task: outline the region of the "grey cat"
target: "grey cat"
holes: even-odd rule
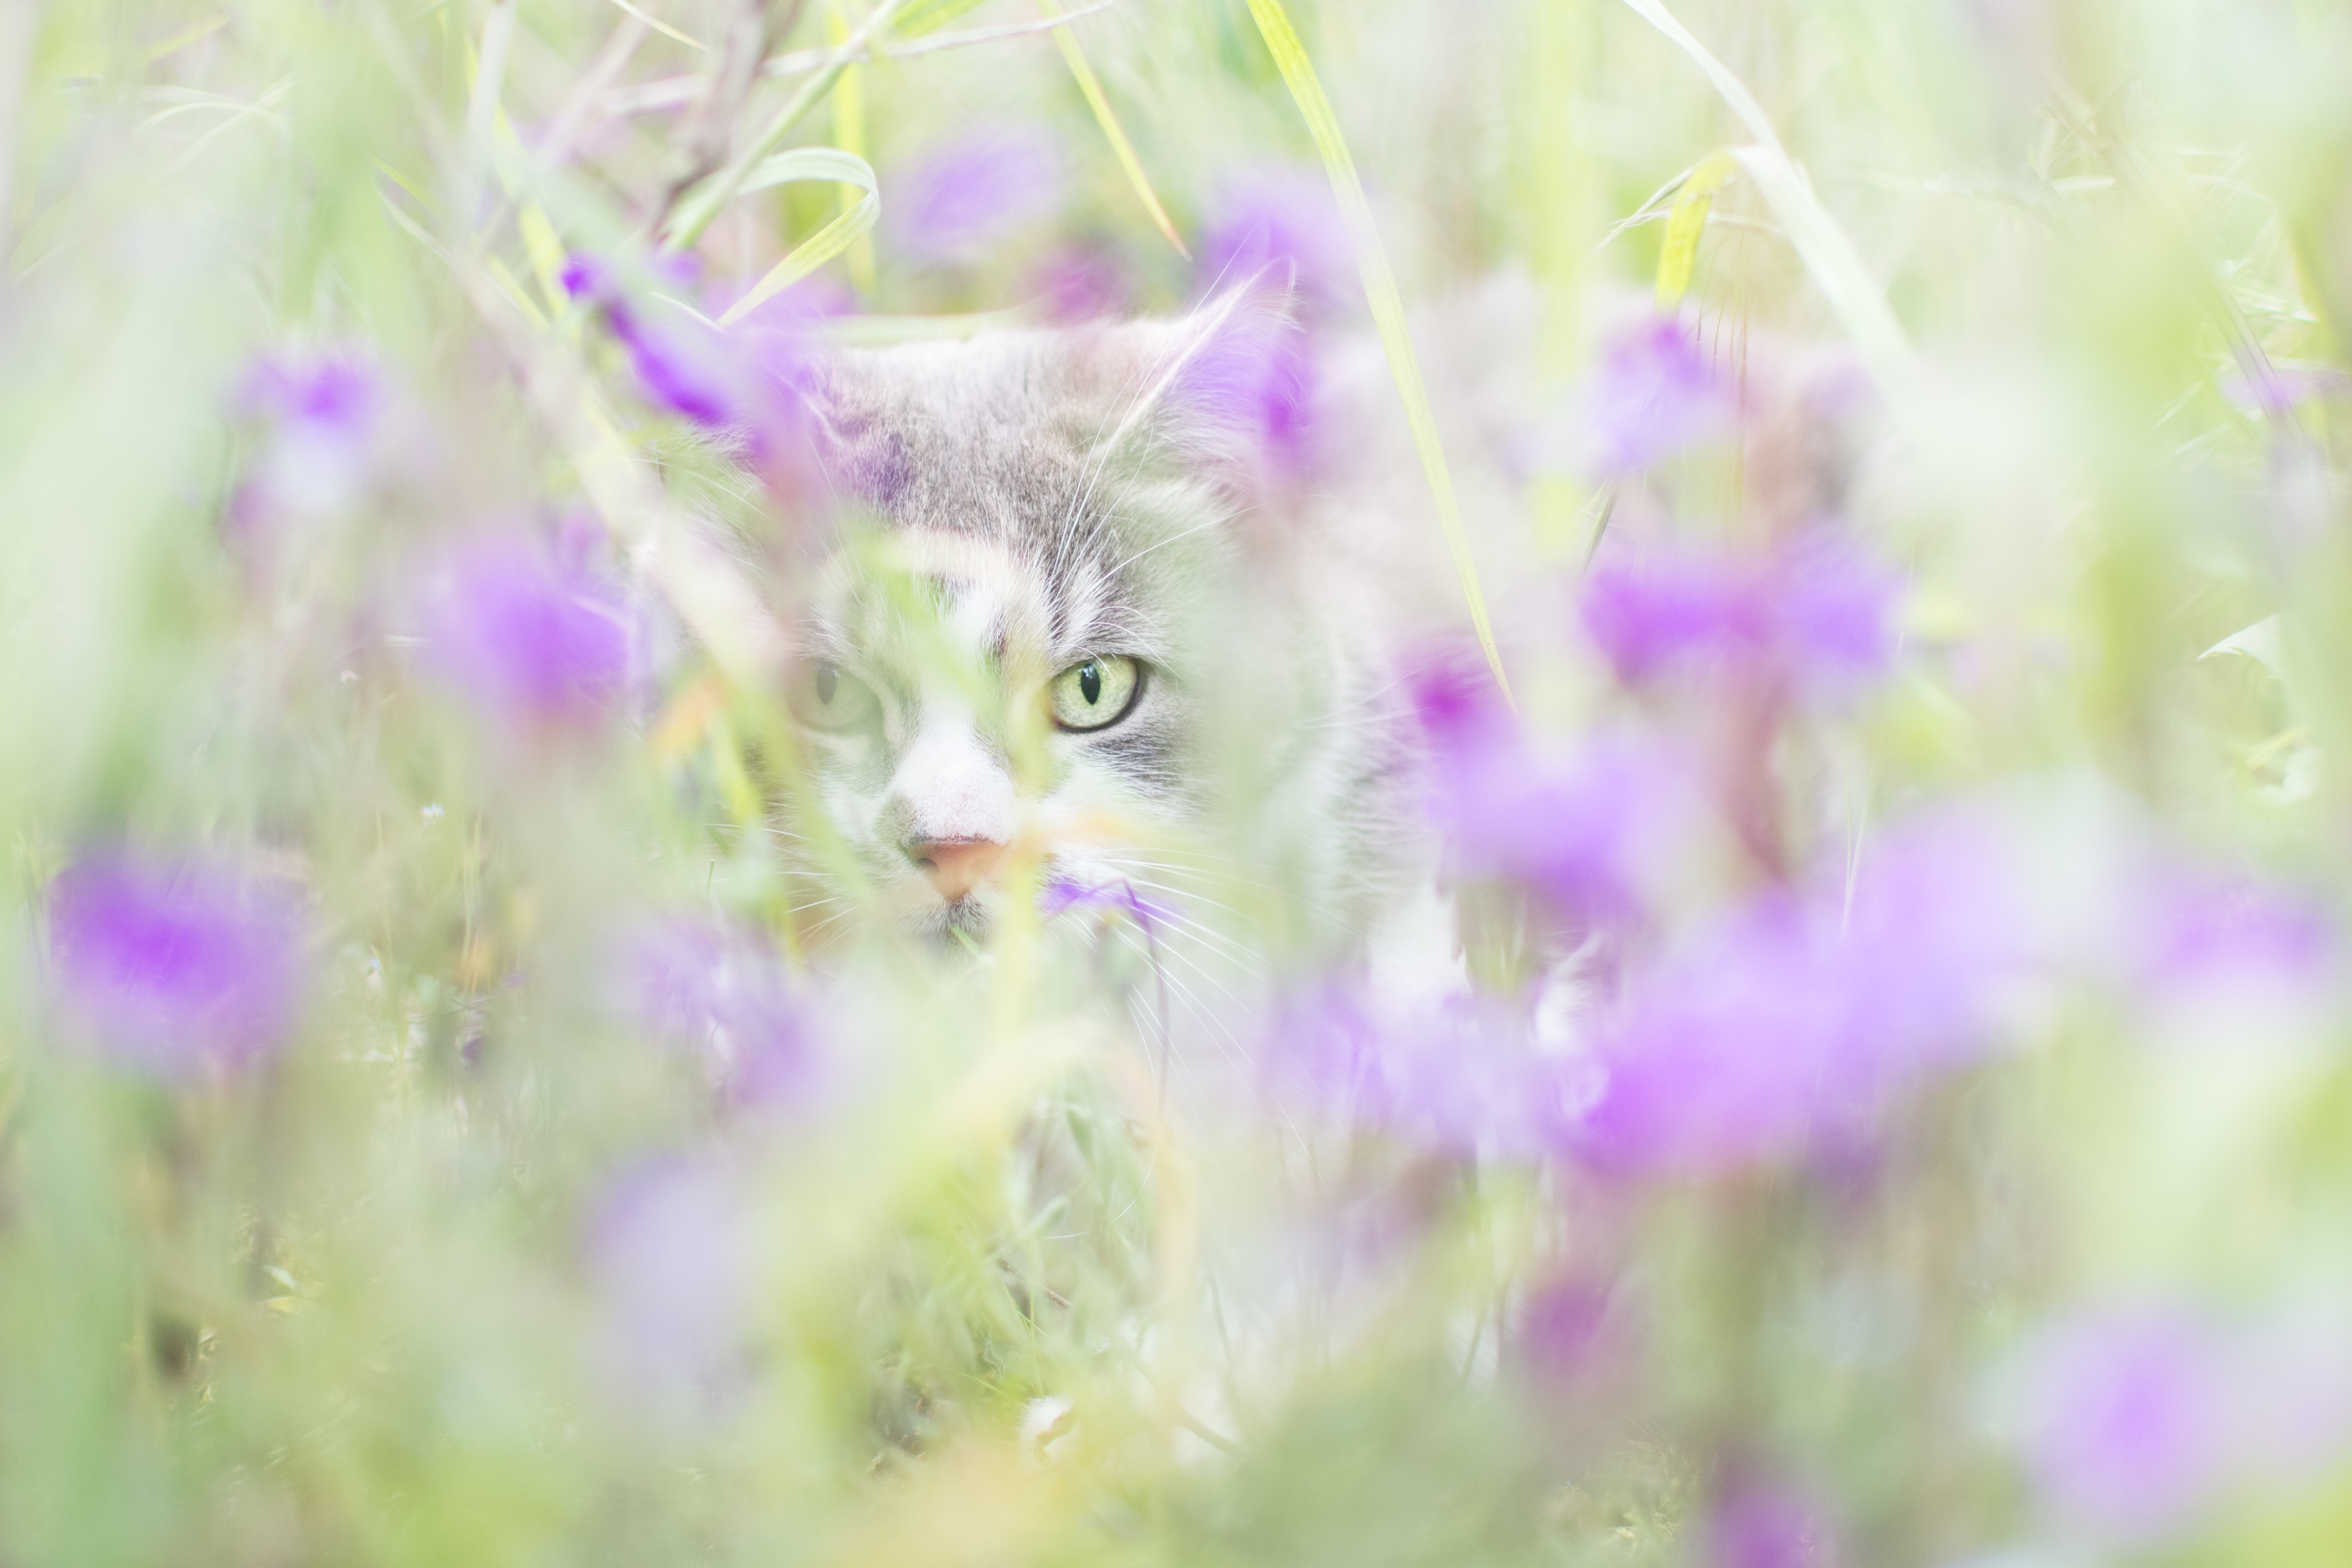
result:
[[[963,341],[839,353],[818,363],[809,392],[824,473],[851,527],[815,573],[795,616],[791,694],[806,737],[807,804],[786,826],[803,841],[835,835],[865,889],[830,888],[817,931],[873,919],[936,939],[983,936],[1014,896],[1119,904],[1160,921],[1335,958],[1359,947],[1425,859],[1412,795],[1415,730],[1399,689],[1396,652],[1413,616],[1397,583],[1427,580],[1428,555],[1396,549],[1395,505],[1369,499],[1394,465],[1360,460],[1368,423],[1354,408],[1385,385],[1344,361],[1311,384],[1283,291],[1250,285],[1179,320],[1003,332]],[[1298,451],[1300,430],[1323,432],[1318,453]]]

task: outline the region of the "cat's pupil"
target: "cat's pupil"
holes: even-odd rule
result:
[[[1079,689],[1084,700],[1091,706],[1098,702],[1102,687],[1102,670],[1098,663],[1090,661],[1081,666],[1078,675]]]
[[[832,704],[838,689],[839,674],[836,668],[829,664],[819,664],[814,679],[815,691],[820,703],[828,706]]]

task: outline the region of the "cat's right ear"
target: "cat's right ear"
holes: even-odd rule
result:
[[[1312,464],[1316,382],[1311,340],[1298,319],[1296,267],[1285,261],[1223,287],[1181,319],[1146,326],[1142,371],[1149,387],[1124,419],[1113,445],[1141,436],[1174,451],[1192,471],[1247,488],[1299,476]]]

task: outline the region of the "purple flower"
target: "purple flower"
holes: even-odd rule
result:
[[[539,548],[518,538],[481,540],[446,558],[431,580],[424,610],[428,659],[440,674],[493,718],[539,728],[593,726],[622,691],[629,674],[632,639],[624,608],[612,589],[581,572],[563,570]]]
[[[1057,323],[1072,323],[1125,316],[1132,308],[1136,290],[1124,257],[1107,246],[1069,246],[1053,252],[1032,274],[1026,291],[1041,300],[1047,317]]]
[[[288,900],[216,864],[152,862],[122,854],[103,854],[80,861],[55,878],[48,894],[53,980],[60,1009],[76,1036],[112,1061],[168,1079],[184,1079],[208,1065],[237,1068],[278,1051],[298,1019],[303,980],[300,925]]]
[[[1834,1532],[1819,1504],[1805,1494],[1783,1486],[1745,1483],[1734,1486],[1717,1500],[1707,1521],[1708,1563],[1712,1568],[1829,1568],[1838,1560]]]
[[[2139,928],[2137,963],[2141,982],[2172,998],[2219,992],[2242,998],[2321,1001],[2339,976],[2343,952],[2335,923],[2317,899],[2236,870],[2200,864],[2159,864],[2136,878],[2130,904]]]
[[[1615,1012],[1601,1028],[1598,1052],[1606,1084],[1570,1139],[1586,1157],[1607,1169],[1714,1173],[1790,1153],[1826,1136],[1856,1132],[1905,1083],[1979,1055],[1998,1039],[2003,1005],[2020,988],[2043,977],[2065,954],[2034,918],[2037,889],[2020,847],[1996,815],[1951,809],[1896,828],[1870,847],[1852,880],[1831,876],[1802,889],[1771,888],[1721,914],[1628,978]]]
[[[1155,924],[1167,925],[1178,922],[1181,914],[1174,906],[1148,900],[1139,894],[1131,883],[1122,879],[1112,879],[1092,886],[1070,880],[1054,880],[1039,893],[1037,908],[1040,918],[1050,920],[1072,909],[1113,910],[1125,912],[1148,930]]]
[[[1598,479],[1620,479],[1639,472],[1689,447],[1727,435],[1736,423],[1737,400],[1732,389],[1706,363],[1692,333],[1678,319],[1654,318],[1620,332],[1603,344],[1600,362],[1560,419],[1534,436],[1525,457],[1536,472],[1570,470]]]
[[[2323,398],[2341,398],[2352,392],[2352,378],[2330,367],[2280,365],[2269,367],[2267,374],[2259,380],[2240,371],[2222,378],[2219,385],[2224,395],[2242,407],[2256,413],[2283,413],[2306,401]]]
[[[1590,1092],[1589,1073],[1578,1060],[1542,1053],[1502,1016],[1503,1008],[1464,998],[1416,1016],[1381,1014],[1345,990],[1331,988],[1295,999],[1276,1014],[1266,1059],[1275,1090],[1297,1089],[1320,1103],[1417,1144],[1467,1155],[1486,1151],[1506,1159],[1530,1159],[1559,1145]]]
[[[672,1158],[651,1162],[614,1181],[595,1205],[584,1238],[585,1259],[600,1308],[600,1349],[606,1371],[624,1395],[660,1414],[691,1419],[724,1398],[743,1351],[751,1279],[751,1228],[740,1195],[724,1172],[710,1164]]]
[[[799,994],[772,944],[744,929],[696,919],[674,919],[650,924],[633,934],[617,953],[618,1003],[641,1027],[675,1045],[704,1056],[729,1102],[746,1104],[782,1103],[804,1097],[814,1070],[814,1036],[808,1001]]]
[[[388,402],[374,369],[355,356],[333,353],[310,356],[286,353],[258,356],[247,369],[234,400],[239,412],[266,424],[268,434],[236,504],[238,517],[322,517],[349,507],[364,493],[372,476],[372,449]]]
[[[2256,1322],[2229,1322],[2178,1301],[2156,1299],[2105,1303],[2079,1310],[2045,1329],[2012,1364],[2020,1453],[2042,1495],[2060,1517],[2095,1536],[2120,1542],[2145,1542],[2193,1528],[2210,1511],[2241,1490],[2293,1491],[2328,1476],[2352,1442],[2352,1355],[2346,1351],[2339,1302],[2322,1302]]]
[[[896,247],[929,262],[972,259],[1019,229],[1050,218],[1061,204],[1064,177],[1057,146],[1049,133],[1030,125],[969,126],[893,171],[885,218],[886,233]]]
[[[2164,1304],[2140,1304],[2088,1312],[2055,1327],[2032,1350],[2021,1370],[2030,1405],[2022,1437],[2026,1459],[2042,1490],[2061,1513],[2103,1535],[2122,1539],[2153,1539],[2182,1526],[2210,1504],[2227,1483],[2236,1423],[2224,1345],[2213,1324]]]
[[[1777,892],[1730,913],[1630,983],[1617,1011],[1602,1027],[1598,1056],[1605,1080],[1598,1098],[1573,1130],[1572,1145],[1591,1162],[1607,1170],[1712,1174],[1789,1152],[1820,1132],[1849,1124],[1868,1108],[1880,1077],[1858,1053],[1849,972],[1830,936],[1793,898]]]
[[[308,358],[286,353],[257,356],[246,373],[236,400],[243,410],[280,425],[303,424],[347,432],[362,430],[381,407],[382,390],[373,370],[354,356],[333,354]]]
[[[814,305],[790,292],[768,302],[731,331],[722,332],[688,311],[659,299],[642,304],[624,287],[618,268],[604,258],[582,254],[567,259],[561,279],[570,294],[600,310],[613,333],[628,353],[645,400],[707,429],[748,439],[760,457],[797,418],[799,405],[793,395],[803,384],[804,322]]]
[[[1276,300],[1254,291],[1196,315],[1200,336],[1185,345],[1171,394],[1172,402],[1210,431],[1228,435],[1243,446],[1247,462],[1265,464],[1281,474],[1297,476],[1310,465],[1315,430],[1315,374],[1308,338]]]
[[[1587,633],[1623,682],[1638,685],[1688,669],[1760,668],[1795,681],[1803,689],[1836,692],[1882,672],[1894,653],[1893,614],[1901,580],[1850,544],[1816,531],[1786,542],[1766,556],[1723,547],[1663,546],[1633,559],[1616,556],[1597,564],[1584,585],[1580,607]]]
[[[1201,246],[1200,274],[1210,292],[1271,274],[1276,283],[1290,281],[1309,320],[1320,320],[1353,298],[1360,288],[1353,245],[1328,180],[1318,169],[1269,164],[1232,175],[1211,206],[1211,215]]]

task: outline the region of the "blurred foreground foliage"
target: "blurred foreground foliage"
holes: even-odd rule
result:
[[[1182,305],[1253,256],[1286,257],[1337,334],[1369,319],[1316,149],[1244,0],[1120,0],[1071,23],[1103,109],[1027,8],[861,0],[50,0],[0,8],[0,796],[14,914],[0,969],[0,1563],[2340,1563],[2352,1539],[2352,1098],[2342,980],[2352,557],[2345,510],[2352,228],[2352,9],[2323,0],[1361,1],[1292,6],[1429,351],[1449,300],[1515,278],[1533,426],[1567,398],[1582,440],[1635,395],[1697,399],[1781,353],[1841,355],[1885,421],[1849,523],[1900,580],[1887,649],[1781,610],[1819,580],[1757,518],[1772,445],[1646,423],[1522,479],[1525,519],[1471,517],[1524,717],[1462,732],[1460,792],[1554,821],[1538,741],[1672,719],[1737,757],[1728,862],[1792,891],[1749,928],[1694,937],[1670,1048],[1705,1037],[1653,1103],[1631,1064],[1570,1134],[1454,1089],[1454,1046],[1361,1072],[1367,1125],[1166,1117],[1149,1051],[1085,1020],[1079,977],[1016,947],[944,967],[884,946],[813,985],[764,797],[793,783],[790,732],[681,517],[766,528],[789,484],[692,438],[699,388],[670,295],[716,315],[848,212],[782,305],[851,342]],[[1908,981],[1922,930],[2077,965],[2095,981],[1945,995],[1923,967],[1904,1072],[1845,1107],[1707,1054],[1812,1040],[1775,988],[1870,925],[1874,834],[1951,800],[1991,801],[1986,894],[1946,840],[1872,960]],[[1517,861],[1462,807],[1472,968],[1499,995],[1533,983],[1541,904],[1581,875]],[[1679,586],[1593,546],[1711,518],[1764,576]],[[1708,708],[1670,670],[1752,591],[1728,656],[1779,674]],[[1652,366],[1619,296],[1656,291],[1680,310]],[[1104,131],[1106,114],[1193,255],[1171,247]],[[760,184],[759,158],[802,146],[854,154]],[[1711,50],[1732,98],[1659,19]],[[1469,393],[1432,376],[1442,427]]]

